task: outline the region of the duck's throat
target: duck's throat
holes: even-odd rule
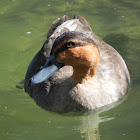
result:
[[[77,83],[82,83],[94,77],[96,72],[96,69],[93,67],[81,67],[83,66],[79,67],[81,66],[75,66],[77,67],[73,67],[74,72],[73,73],[72,80]]]

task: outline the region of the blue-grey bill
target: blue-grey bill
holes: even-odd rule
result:
[[[30,82],[31,85],[38,84],[43,82],[52,76],[54,72],[55,72],[59,69],[56,65],[52,65],[44,68],[35,75],[30,79],[31,81],[30,80],[31,84]]]

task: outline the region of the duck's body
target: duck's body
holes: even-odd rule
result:
[[[57,19],[51,26],[48,32],[47,36],[47,40],[41,49],[34,58],[31,63],[28,69],[25,79],[25,91],[35,100],[38,105],[47,110],[58,112],[64,112],[95,109],[112,103],[117,101],[125,95],[127,91],[130,81],[129,73],[123,59],[117,51],[109,45],[102,40],[92,32],[90,27],[86,21],[81,17],[76,15],[72,20],[68,16],[64,16],[60,19]],[[30,86],[29,81],[35,74],[41,70],[50,55],[54,55],[58,62],[65,65],[60,68],[47,80],[42,83]],[[66,49],[63,45],[68,40],[76,42],[81,45],[72,47],[71,46],[71,42],[68,44]],[[87,39],[84,39],[84,35],[89,40],[86,42]],[[37,80],[36,76],[34,79]]]

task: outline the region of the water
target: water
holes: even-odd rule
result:
[[[77,0],[76,2],[72,0],[63,0],[59,1],[55,0],[36,0],[32,1],[24,0],[0,0],[0,65],[1,63],[0,72],[0,139],[3,140],[47,140],[66,140],[79,140],[83,139],[90,140],[98,139],[103,140],[139,140],[140,138],[140,81],[140,62],[139,64],[140,56],[140,49],[139,45],[140,29],[139,22],[140,24],[140,1],[136,0],[101,0],[97,1],[89,0],[88,2],[85,0]],[[60,114],[49,112],[39,108],[31,98],[25,93],[23,89],[16,88],[16,85],[23,86],[18,83],[23,80],[29,63],[38,50],[40,49],[46,38],[46,33],[50,24],[57,18],[67,14],[71,16],[76,13],[77,13],[85,17],[93,29],[94,33],[98,35],[111,45],[122,55],[125,60],[131,75],[131,87],[129,91],[129,95],[124,102],[111,110],[100,113],[87,112],[87,114],[76,113]]]

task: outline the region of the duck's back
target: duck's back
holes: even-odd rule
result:
[[[123,59],[116,50],[109,45],[104,42],[104,41],[94,34],[85,19],[79,16],[75,15],[74,19],[70,19],[68,16],[64,16],[61,18],[53,22],[49,29],[47,36],[47,40],[41,49],[34,58],[30,64],[26,75],[25,82],[25,89],[29,94],[36,102],[40,106],[48,110],[54,111],[61,112],[75,111],[85,109],[92,109],[100,107],[116,101],[124,95],[127,91],[130,80],[128,71]],[[93,81],[93,86],[90,90],[85,93],[88,87],[88,86],[83,89],[84,86],[73,84],[70,78],[73,74],[73,70],[71,66],[66,66],[62,68],[58,71],[48,80],[43,83],[30,87],[28,84],[29,79],[41,69],[50,55],[50,51],[55,40],[58,36],[65,32],[69,32],[70,31],[76,31],[81,32],[85,34],[95,42],[97,46],[99,51],[100,57],[99,65],[97,70],[96,75]],[[80,92],[84,90],[82,95]],[[79,91],[77,90],[81,87]],[[89,83],[92,85],[92,82]]]

